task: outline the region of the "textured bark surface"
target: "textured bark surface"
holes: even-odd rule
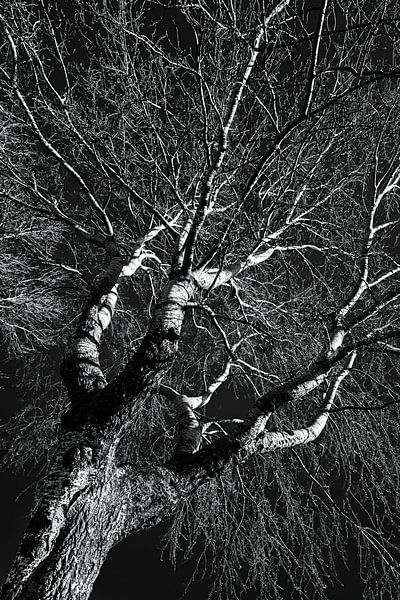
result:
[[[32,519],[13,567],[3,589],[3,600],[84,600],[89,598],[95,580],[108,553],[112,547],[131,533],[152,527],[172,514],[182,496],[178,476],[165,468],[151,468],[141,471],[134,468],[119,468],[115,465],[104,465],[96,470],[89,463],[86,468],[73,469],[74,475],[65,483],[65,472],[53,473],[48,482],[52,489],[45,493]]]
[[[86,600],[90,595],[93,584],[110,549],[133,532],[152,527],[173,513],[181,500],[209,478],[221,473],[233,461],[241,462],[258,450],[290,445],[310,439],[310,428],[283,437],[277,433],[264,440],[265,424],[275,408],[287,402],[299,399],[321,383],[338,360],[339,354],[324,361],[316,361],[305,374],[261,397],[232,435],[198,451],[201,430],[190,406],[190,399],[181,397],[184,427],[169,466],[150,466],[145,469],[117,464],[116,452],[123,430],[134,414],[137,405],[154,393],[175,355],[186,308],[197,287],[191,278],[170,281],[158,302],[150,328],[141,345],[118,377],[101,389],[92,389],[92,370],[79,367],[81,396],[75,394],[69,410],[63,418],[59,449],[42,491],[41,498],[25,536],[18,556],[3,589],[3,600]],[[207,395],[192,400],[195,407],[207,401]],[[68,389],[68,375],[75,378],[77,374],[66,369],[64,375]],[[229,364],[219,379],[223,381],[229,370]],[[75,352],[72,357],[79,362],[82,354]],[[200,432],[193,443],[192,429]],[[346,349],[342,356],[347,356],[350,350]]]
[[[70,409],[63,418],[59,449],[41,492],[39,501],[10,574],[3,587],[3,600],[84,600],[89,598],[93,584],[110,549],[131,533],[152,527],[172,514],[183,495],[196,487],[182,473],[164,466],[152,467],[141,470],[134,466],[118,465],[115,456],[123,428],[128,423],[137,402],[153,393],[175,354],[184,316],[184,309],[195,289],[194,283],[187,279],[182,281],[171,281],[158,302],[150,329],[138,350],[117,379],[107,385],[105,379],[97,390],[93,385],[93,376],[98,370],[98,345],[102,331],[98,308],[92,307],[85,312],[82,321],[84,327],[78,330],[77,339],[72,341],[72,349],[64,363],[63,378],[73,397]],[[82,345],[88,347],[94,363],[88,366],[87,356],[81,351]],[[113,276],[104,291],[115,284]],[[74,383],[78,380],[78,389]]]

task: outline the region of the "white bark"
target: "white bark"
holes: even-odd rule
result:
[[[230,359],[226,365],[224,371],[208,386],[206,391],[202,395],[196,396],[188,396],[177,392],[171,388],[162,384],[159,389],[160,393],[172,401],[178,417],[178,437],[173,456],[175,458],[184,455],[193,454],[199,450],[201,443],[203,427],[199,419],[196,415],[195,411],[209,403],[213,395],[216,391],[228,378],[233,363]],[[234,350],[239,346],[240,342],[234,346]]]
[[[340,385],[344,379],[348,376],[356,358],[356,352],[353,352],[346,368],[336,377],[334,382],[329,388],[327,392],[324,396],[324,408],[307,427],[302,428],[289,432],[270,431],[265,433],[259,443],[261,452],[270,452],[280,448],[284,448],[291,447],[312,442],[319,436],[320,436],[326,425],[329,417],[329,411],[333,404]]]

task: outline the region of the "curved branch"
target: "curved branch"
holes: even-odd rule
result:
[[[114,242],[108,242],[106,248],[110,257],[110,261],[107,269],[97,284],[90,298],[79,319],[78,325],[66,348],[66,355],[61,364],[60,368],[62,377],[67,388],[72,402],[77,402],[89,393],[95,390],[105,388],[107,382],[100,366],[99,351],[101,341],[104,333],[111,321],[118,296],[118,287],[117,283],[124,265],[124,261]]]
[[[323,409],[307,427],[298,429],[291,432],[280,432],[268,431],[259,441],[259,450],[263,452],[270,452],[280,448],[287,448],[312,442],[321,434],[325,427],[328,420],[331,409],[341,383],[348,376],[356,358],[356,353],[354,350],[346,367],[339,374],[329,388],[324,396],[325,403]]]

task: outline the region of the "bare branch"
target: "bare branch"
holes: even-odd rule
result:
[[[13,87],[16,95],[20,102],[37,136],[45,147],[54,157],[76,180],[84,192],[96,212],[104,224],[107,235],[113,236],[113,228],[106,211],[99,203],[79,173],[57,150],[48,140],[39,127],[35,118],[18,86],[18,56],[16,43],[6,26],[5,31],[13,52],[14,62]]]
[[[334,380],[324,395],[324,405],[323,409],[307,427],[295,430],[291,432],[281,432],[267,431],[259,442],[260,451],[265,452],[270,452],[280,448],[290,447],[309,443],[315,440],[323,431],[329,418],[329,414],[335,410],[331,408],[333,404],[340,385],[350,372],[356,357],[356,352],[353,352],[347,365]]]

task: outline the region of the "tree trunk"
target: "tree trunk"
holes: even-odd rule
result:
[[[110,549],[131,533],[152,527],[167,517],[173,512],[181,498],[179,479],[172,471],[162,467],[140,470],[129,467],[119,468],[113,464],[94,470],[88,464],[86,468],[74,469],[74,474],[65,481],[65,474],[61,471],[50,476],[46,487],[52,486],[52,492],[44,495],[31,521],[12,569],[3,587],[3,600],[86,600],[90,595],[94,583]]]
[[[149,330],[140,347],[117,378],[105,387],[98,389],[92,385],[92,371],[86,367],[87,357],[82,351],[72,353],[63,364],[63,378],[71,397],[71,407],[62,420],[62,432],[57,454],[40,495],[41,499],[35,511],[12,569],[3,587],[3,600],[84,600],[89,598],[95,580],[108,553],[112,547],[131,533],[152,527],[173,513],[182,497],[196,486],[194,480],[189,481],[182,473],[163,466],[149,466],[143,469],[119,465],[114,455],[121,438],[121,431],[130,421],[142,398],[150,398],[175,356],[186,304],[194,292],[195,284],[190,278],[180,281],[171,281],[162,294]],[[77,372],[80,379],[76,386]]]

